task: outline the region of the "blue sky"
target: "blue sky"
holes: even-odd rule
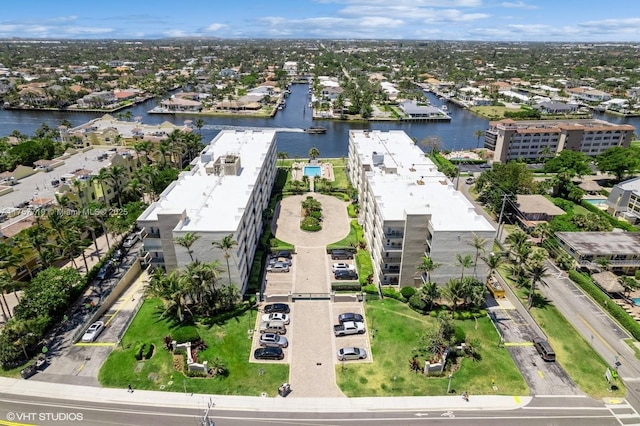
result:
[[[582,41],[587,42],[640,41],[640,2],[636,0],[599,1],[595,0],[296,0],[158,0],[151,1],[99,0],[28,0],[24,2],[8,0],[3,2],[0,14],[0,38],[14,37],[61,39],[103,38],[108,39],[185,37],[264,38],[404,39],[515,41]]]

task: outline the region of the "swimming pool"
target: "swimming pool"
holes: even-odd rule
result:
[[[599,205],[603,205],[605,204],[607,200],[605,199],[585,199],[583,200],[591,204],[599,206]]]
[[[632,298],[633,301],[636,306],[640,306],[640,298]]]
[[[319,177],[322,175],[322,171],[321,166],[304,166],[304,175],[310,177]]]

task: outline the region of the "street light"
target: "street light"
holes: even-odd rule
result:
[[[453,373],[449,374],[448,379],[449,377],[448,384],[447,393],[448,395],[451,391],[451,385],[453,374],[451,374]]]

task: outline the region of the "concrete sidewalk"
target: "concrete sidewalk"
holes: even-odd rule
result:
[[[263,397],[211,395],[137,390],[130,394],[126,389],[101,388],[61,384],[53,386],[49,383],[27,380],[0,378],[0,389],[15,396],[25,396],[60,399],[75,401],[133,405],[137,406],[186,408],[201,409],[207,405],[210,400],[214,403],[216,409],[225,410],[255,411],[322,412],[409,411],[486,410],[513,410],[525,406],[531,402],[532,396],[472,396],[466,401],[460,396],[406,397],[347,398],[294,398],[295,391],[287,398],[277,397],[273,398]]]

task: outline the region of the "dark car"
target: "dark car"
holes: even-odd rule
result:
[[[115,271],[115,267],[111,261],[107,261],[101,268],[98,272],[96,276],[97,279],[102,280],[106,279],[107,278],[112,275]]]
[[[353,259],[353,253],[346,250],[336,249],[331,251],[331,259],[334,260],[340,260]]]
[[[354,313],[343,313],[338,316],[338,321],[341,325],[345,322],[364,322],[364,319],[362,315]]]
[[[118,249],[114,251],[112,258],[114,261],[119,262],[123,260],[124,254],[122,250],[120,249]]]
[[[290,309],[289,305],[282,303],[275,303],[273,304],[265,305],[264,309],[264,313],[268,313],[266,314],[273,313],[290,313]]]
[[[291,251],[287,250],[281,250],[283,251],[279,251],[272,254],[272,257],[276,258],[280,258],[280,257],[288,259],[292,259],[292,255]]]
[[[334,273],[334,278],[338,280],[354,280],[358,279],[358,274],[353,270],[344,270],[340,269],[342,270],[336,270]]]
[[[254,350],[254,358],[262,360],[280,360],[284,359],[284,353],[281,347],[262,347]]]

